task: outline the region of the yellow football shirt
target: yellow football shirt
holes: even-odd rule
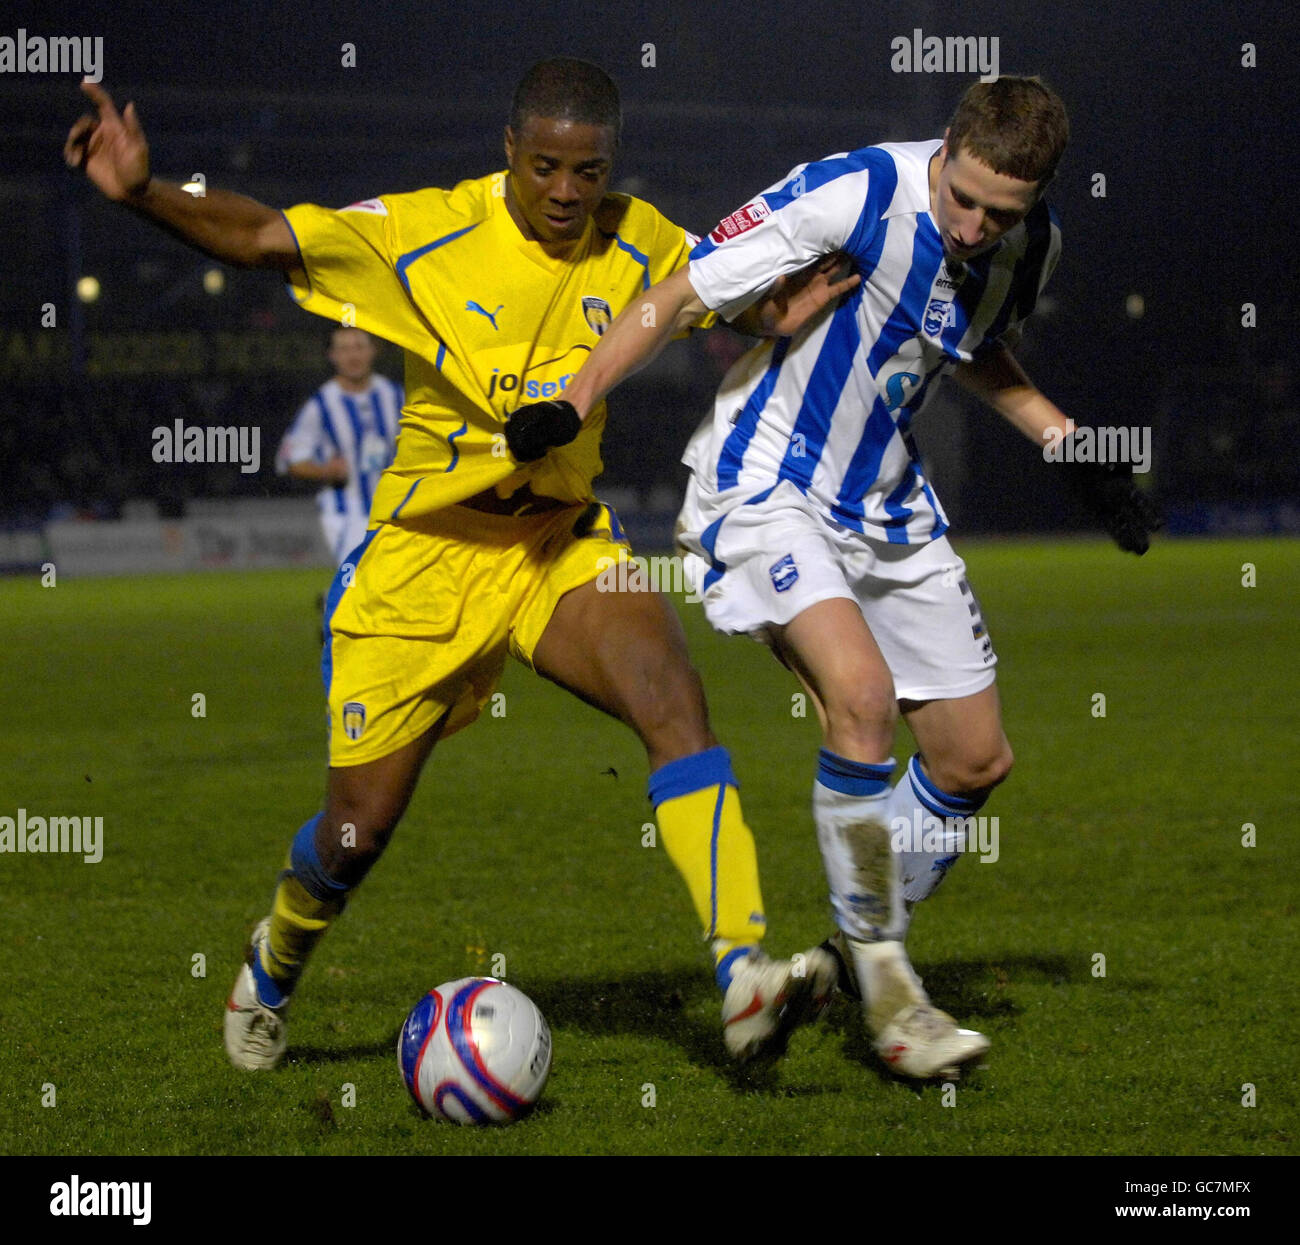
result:
[[[335,211],[307,203],[284,212],[301,252],[303,269],[291,274],[290,291],[302,307],[339,323],[354,325],[405,349],[405,403],[395,460],[375,488],[370,523],[408,519],[451,505],[493,486],[506,497],[527,482],[534,493],[576,503],[592,500],[592,481],[602,468],[599,449],[606,411],[603,404],[591,412],[574,443],[550,451],[540,462],[519,466],[508,453],[503,434],[505,418],[515,407],[561,394],[611,320],[639,295],[686,263],[692,243],[687,234],[643,201],[624,195],[608,195],[567,257],[555,259],[521,234],[506,208],[504,172],[452,187],[385,196]]]

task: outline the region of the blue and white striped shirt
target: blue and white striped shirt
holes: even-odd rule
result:
[[[361,520],[363,530],[369,515],[375,483],[393,460],[403,401],[402,389],[386,377],[373,373],[368,391],[356,394],[345,391],[335,378],[327,382],[301,407],[282,440],[276,456],[276,470],[283,475],[291,464],[306,461],[323,463],[338,455],[348,463],[349,479],[343,486],[328,485],[317,494],[322,515],[335,514],[351,521]]]
[[[776,280],[837,249],[852,256],[863,283],[793,337],[757,346],[735,365],[722,384],[713,415],[695,435],[683,459],[707,489],[748,496],[788,479],[823,513],[844,526],[893,543],[919,544],[943,535],[948,522],[922,468],[908,427],[943,372],[993,343],[1029,315],[1059,256],[1060,236],[1054,216],[1043,199],[989,250],[960,265],[946,259],[930,208],[929,162],[942,143],[937,141],[877,145],[804,165],[724,221],[692,251],[689,281],[707,306],[732,319]]]

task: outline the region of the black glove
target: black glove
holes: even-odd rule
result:
[[[1068,450],[1061,463],[1066,469],[1066,479],[1075,496],[1102,526],[1122,550],[1141,555],[1149,549],[1149,533],[1163,527],[1163,520],[1153,502],[1134,483],[1131,464],[1070,461]]]
[[[523,406],[511,413],[505,424],[505,437],[513,457],[520,462],[531,462],[543,457],[550,448],[567,444],[573,441],[581,430],[582,423],[574,406],[566,400],[547,400]]]

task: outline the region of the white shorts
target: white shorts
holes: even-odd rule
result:
[[[793,483],[781,481],[762,502],[749,500],[740,489],[728,495],[703,494],[692,477],[677,527],[677,538],[685,555],[685,575],[691,589],[701,597],[708,621],[719,631],[769,641],[769,628],[787,624],[811,605],[832,598],[855,600],[891,671],[898,700],[952,699],[977,693],[993,683],[996,658],[978,603],[967,581],[965,565],[944,536],[921,545],[900,545],[869,538],[818,514]]]
[[[349,512],[339,513],[331,509],[321,508],[320,516],[325,542],[336,565],[341,565],[348,555],[365,539],[369,517],[367,513],[358,514]]]

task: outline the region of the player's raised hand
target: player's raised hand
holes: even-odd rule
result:
[[[94,184],[112,201],[125,201],[144,190],[150,180],[148,146],[133,103],[128,103],[122,113],[118,112],[109,94],[97,83],[82,81],[81,89],[96,107],[96,114],[84,114],[72,127],[64,146],[64,158],[69,167],[83,169]]]
[[[759,304],[759,318],[764,336],[791,337],[825,307],[853,289],[860,283],[860,275],[853,270],[850,258],[839,251],[818,260],[790,276],[778,278]]]

